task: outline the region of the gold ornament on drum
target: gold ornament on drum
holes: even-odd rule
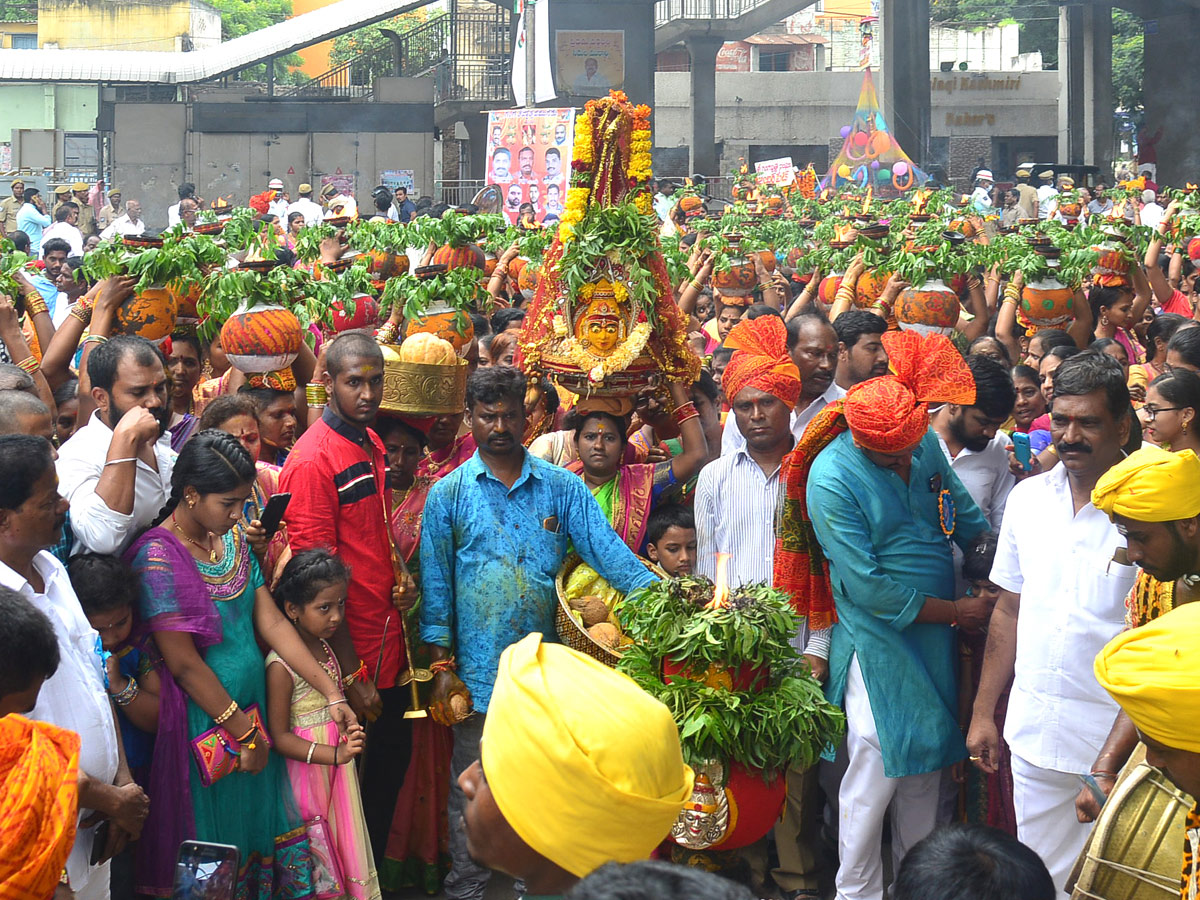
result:
[[[676,843],[688,849],[703,850],[721,842],[727,834],[730,816],[729,803],[724,787],[724,767],[718,763],[709,763],[700,767],[696,774],[692,793],[671,829],[670,836]]]

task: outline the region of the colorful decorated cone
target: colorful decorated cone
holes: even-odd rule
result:
[[[730,270],[715,273],[712,279],[713,285],[722,295],[732,297],[743,297],[752,294],[758,283],[755,269],[752,261],[743,257],[730,259]]]
[[[141,337],[157,345],[172,333],[178,316],[178,301],[176,292],[162,285],[153,285],[123,301],[116,311],[117,330],[121,333]]]
[[[367,294],[359,293],[352,296],[353,306],[352,310],[348,309],[341,300],[336,300],[332,306],[332,320],[334,331],[338,333],[349,330],[375,327],[379,314],[379,305],[375,299]]]
[[[482,270],[486,268],[486,258],[483,250],[475,244],[468,244],[456,247],[447,244],[437,249],[431,260],[431,265],[445,265],[449,269],[472,267]]]
[[[1062,325],[1074,318],[1074,290],[1053,278],[1047,278],[1025,285],[1022,294],[1021,309],[1029,320],[1037,327],[1054,327]]]
[[[281,370],[290,366],[299,354],[303,341],[303,329],[297,317],[288,309],[274,304],[241,308],[227,320],[221,330],[221,343],[232,366],[245,373],[261,373]]]
[[[961,305],[957,295],[943,280],[928,280],[921,288],[907,288],[900,293],[895,304],[894,312],[900,328],[925,333],[936,332],[949,335],[954,329],[961,313]]]
[[[405,333],[406,337],[422,332],[431,333],[451,343],[457,352],[461,353],[474,337],[474,327],[470,317],[459,313],[446,304],[434,304],[422,315],[412,319],[408,322]],[[463,329],[462,333],[458,329],[459,324]]]

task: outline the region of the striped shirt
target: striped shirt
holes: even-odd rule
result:
[[[697,539],[697,574],[715,578],[717,553],[730,553],[728,574],[730,588],[746,584],[772,581],[776,528],[781,488],[780,467],[767,476],[744,447],[705,466],[698,476],[694,505]],[[830,629],[810,633],[806,622],[802,622],[793,647],[822,658],[828,658]]]

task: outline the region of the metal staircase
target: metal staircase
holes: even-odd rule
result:
[[[695,36],[721,37],[727,40],[738,40],[757,33],[814,4],[817,0],[658,0],[655,6],[655,51],[659,52]]]

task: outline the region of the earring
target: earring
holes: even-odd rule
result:
[[[1101,326],[1108,326],[1109,322],[1107,315],[1101,315]]]
[[[193,509],[196,504],[195,498],[188,498],[187,504],[189,509]]]

